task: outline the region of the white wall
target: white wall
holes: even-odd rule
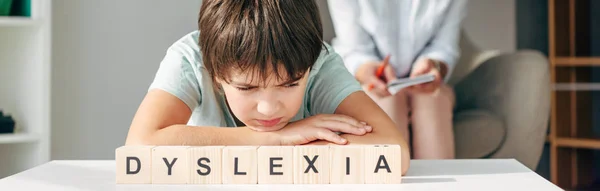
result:
[[[159,0],[101,0],[95,1],[53,0],[52,93],[52,159],[114,159],[114,148],[123,144],[132,118],[168,46],[183,35],[195,29],[200,0],[171,1]],[[514,0],[471,0],[468,9],[471,15],[464,21],[467,32],[482,48],[508,50],[515,50],[515,17]],[[332,27],[328,17],[324,17],[323,21],[326,39],[333,37]],[[323,16],[327,16],[326,1],[318,0]]]
[[[159,0],[54,0],[52,5],[53,9],[52,84],[52,146],[51,155],[52,159],[114,159],[114,149],[124,143],[127,131],[134,113],[142,99],[168,46],[183,35],[197,28],[197,15],[200,5],[200,0],[171,1]]]
[[[516,48],[516,9],[515,0],[470,0],[467,7],[468,11],[468,16],[465,18],[463,26],[467,34],[474,42],[478,46],[485,49],[497,49],[503,51],[514,51]]]

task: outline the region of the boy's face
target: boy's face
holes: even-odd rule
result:
[[[286,84],[284,80],[277,80],[273,71],[267,74],[274,74],[269,77],[266,83],[262,82],[262,78],[258,78],[259,75],[253,75],[249,72],[233,72],[230,79],[230,83],[220,82],[227,100],[229,107],[235,116],[249,128],[256,131],[275,131],[283,128],[295,116],[303,101],[309,72],[308,70],[300,80]]]

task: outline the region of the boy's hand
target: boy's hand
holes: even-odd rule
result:
[[[446,67],[444,63],[440,63],[437,67],[435,61],[427,58],[423,58],[418,60],[413,67],[411,73],[410,78],[426,74],[433,74],[436,78],[431,82],[421,84],[410,87],[411,91],[419,93],[432,93],[438,89],[442,83],[442,79],[445,74]]]
[[[321,114],[290,123],[280,130],[273,132],[277,135],[280,145],[299,145],[309,143],[318,140],[323,140],[342,145],[348,142],[335,132],[347,133],[357,135],[363,135],[372,131],[372,127],[353,118],[348,116],[336,114]]]
[[[376,96],[383,97],[389,96],[391,95],[387,88],[387,82],[396,79],[395,72],[393,68],[389,63],[387,64],[385,63],[389,62],[390,57],[388,54],[383,61],[379,62],[368,62],[361,65],[357,70],[355,74],[356,78],[364,87],[363,89],[373,92]],[[378,68],[383,65],[386,65],[383,72],[383,76],[378,76],[376,75]],[[370,85],[373,88],[369,88]]]

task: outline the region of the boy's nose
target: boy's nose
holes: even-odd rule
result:
[[[277,101],[271,100],[264,100],[259,102],[257,106],[257,111],[264,116],[269,117],[275,117],[275,116],[279,109],[279,104],[277,104]]]

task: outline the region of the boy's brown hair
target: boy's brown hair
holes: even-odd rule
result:
[[[252,75],[256,74],[264,81],[273,74],[280,80],[290,83],[299,80],[316,61],[323,47],[322,27],[317,5],[313,0],[203,0],[199,14],[198,25],[200,33],[199,42],[203,63],[211,75],[213,80],[219,79],[229,83],[231,71],[248,71]],[[285,69],[285,74],[278,70]]]

